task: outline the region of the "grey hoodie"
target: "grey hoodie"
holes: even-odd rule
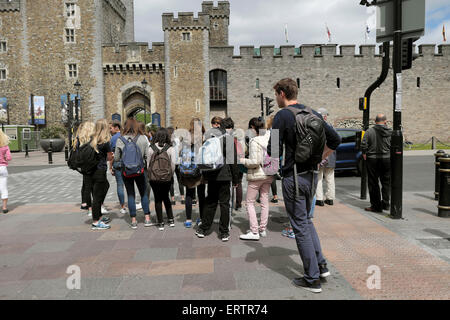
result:
[[[364,136],[361,145],[362,153],[367,155],[368,158],[390,158],[390,151],[392,130],[385,125],[380,125],[376,124],[376,125],[368,130]]]

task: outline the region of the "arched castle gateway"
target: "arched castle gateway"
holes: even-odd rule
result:
[[[29,93],[46,96],[47,123],[59,122],[60,116],[60,95],[73,90],[73,83],[78,79],[82,83],[83,117],[95,119],[119,114],[123,118],[147,108],[147,112],[160,114],[162,126],[187,127],[193,116],[209,121],[213,115],[231,116],[239,127],[246,127],[250,117],[260,115],[260,100],[255,98],[257,84],[264,95],[271,97],[273,84],[281,78],[291,77],[300,83],[300,101],[315,108],[324,107],[329,110],[331,122],[343,119],[362,119],[362,113],[358,109],[358,99],[380,74],[382,56],[376,53],[374,44],[361,46],[355,55],[355,45],[322,45],[308,44],[297,46],[263,47],[241,46],[238,55],[234,55],[234,47],[229,46],[228,28],[230,21],[230,5],[228,1],[202,2],[202,10],[195,18],[193,13],[162,14],[163,43],[152,43],[150,50],[147,43],[134,43],[133,18],[133,0],[70,0],[13,1],[0,4],[0,41],[7,41],[7,53],[0,52],[0,75],[5,74],[6,79],[0,79],[0,98],[6,96],[10,109],[10,123],[25,124],[27,116]],[[450,45],[440,45],[435,55],[435,45],[420,45],[419,49],[420,57],[413,62],[413,68],[403,72],[403,115],[404,135],[411,141],[424,141],[433,136],[450,142]],[[371,97],[372,119],[377,112],[385,112],[392,120],[392,72],[386,81]],[[140,82],[145,78],[148,84],[144,90]],[[70,72],[75,65],[76,75]],[[46,41],[52,45],[43,46]]]

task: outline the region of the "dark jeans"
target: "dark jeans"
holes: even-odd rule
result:
[[[376,210],[381,211],[384,206],[388,207],[390,202],[390,158],[381,158],[377,159],[373,158],[367,158],[367,163],[368,185],[369,193],[370,197],[371,207]],[[381,195],[380,193],[379,180],[381,183]],[[382,193],[382,199],[380,198]]]
[[[242,207],[243,193],[242,181],[243,177],[243,173],[241,171],[239,174],[239,182],[236,188],[236,208],[238,208]]]
[[[296,199],[295,190],[294,176],[289,177],[282,179],[282,189],[286,210],[292,226],[300,256],[304,267],[304,279],[310,283],[318,279],[320,274],[318,264],[327,264],[323,256],[319,238],[311,219],[308,219],[308,212],[310,211],[313,199],[311,194],[312,178],[312,173],[298,174],[298,181],[300,192],[300,197]],[[315,178],[314,189],[317,185],[317,174],[315,174]]]
[[[170,220],[174,220],[173,212],[172,209],[172,205],[169,196],[169,192],[171,183],[169,182],[165,183],[161,183],[149,181],[154,194],[155,200],[155,209],[158,219],[158,223],[163,223],[162,206],[163,201],[169,221]]]
[[[186,214],[186,219],[188,220],[192,220],[192,200],[195,199],[195,193],[197,188],[199,203],[200,219],[203,219],[204,210],[205,196],[205,191],[206,187],[203,183],[195,188],[189,189],[187,187],[186,192],[185,204]]]
[[[92,186],[92,180],[89,175],[83,175],[83,182],[81,191],[82,203],[83,205],[84,203],[88,206],[87,207],[91,208],[92,206],[92,191],[93,193]]]
[[[101,207],[107,194],[110,185],[107,179],[106,170],[102,169],[97,169],[93,175],[87,176],[87,185],[91,184],[93,192],[93,198],[92,209],[93,221],[97,221],[102,217],[101,211]]]
[[[119,200],[121,206],[124,205],[125,201],[124,190],[124,178],[121,170],[114,169],[114,175],[116,180],[117,188],[117,192]]]
[[[145,215],[150,214],[149,205],[149,200],[147,195],[146,184],[146,178],[145,173],[141,175],[136,177],[126,178],[124,176],[123,180],[127,191],[128,201],[128,207],[132,218],[136,217],[136,211],[135,190],[134,186],[136,182],[141,199],[142,206]]]
[[[177,179],[179,190],[181,196],[184,196],[184,186],[181,182],[181,174],[179,170],[179,166],[176,166],[175,171],[175,172]],[[172,179],[170,187],[170,193],[171,197],[174,197],[174,179]]]
[[[231,213],[230,209],[231,187],[231,181],[208,181],[208,193],[205,202],[204,213],[204,217],[200,226],[200,227],[205,233],[211,228],[218,205],[220,206],[220,221],[219,230],[221,234],[229,233],[230,223],[230,217]]]
[[[278,179],[274,178],[271,185],[272,194],[273,196],[277,196],[277,180]]]

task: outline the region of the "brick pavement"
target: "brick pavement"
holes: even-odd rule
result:
[[[184,210],[176,209],[176,227],[161,232],[154,228],[144,228],[141,223],[135,232],[128,227],[129,218],[120,215],[114,203],[106,203],[112,210],[112,229],[105,232],[94,232],[89,229],[90,219],[74,204],[35,204],[19,205],[8,214],[0,216],[0,298],[5,299],[88,299],[92,298],[119,299],[293,299],[450,299],[449,264],[362,214],[342,204],[317,209],[315,222],[332,275],[323,286],[323,291],[319,296],[291,286],[291,278],[301,275],[302,268],[295,241],[281,236],[281,231],[286,220],[282,203],[271,207],[269,237],[257,242],[243,242],[238,239],[239,234],[249,228],[245,212],[236,213],[230,242],[222,243],[218,237],[216,224],[212,234],[204,239],[195,238],[192,229],[183,228]],[[71,291],[66,288],[67,267],[74,264],[81,268],[83,289]],[[369,275],[367,269],[372,264],[381,268],[381,290],[368,290],[366,284]],[[139,221],[144,221],[140,214]]]

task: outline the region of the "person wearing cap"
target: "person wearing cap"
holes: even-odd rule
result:
[[[325,204],[332,205],[335,197],[335,178],[336,156],[336,151],[334,150],[327,159],[323,160],[320,165],[319,169],[317,190],[316,193],[316,205],[320,206],[324,206]],[[327,109],[323,108],[319,108],[317,113],[321,114],[325,122],[327,122],[328,113]],[[324,198],[323,181],[324,179],[326,183],[325,192],[325,196]]]

